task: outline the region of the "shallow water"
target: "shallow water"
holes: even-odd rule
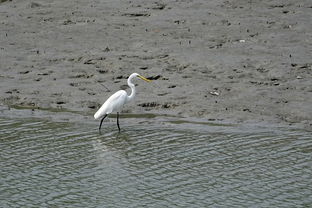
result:
[[[106,123],[100,135],[95,124],[74,124],[35,119],[0,118],[0,147],[1,151],[0,164],[0,193],[1,207],[209,207],[309,207],[312,203],[312,148],[311,133],[305,131],[264,129],[257,131],[251,129],[239,130],[229,127],[216,130],[208,125],[193,125],[198,128],[186,127],[177,124],[166,126],[135,125],[127,126],[123,123],[122,133],[118,134],[115,125]]]

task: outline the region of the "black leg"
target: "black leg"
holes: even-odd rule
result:
[[[119,112],[117,112],[117,124],[119,132],[120,132],[119,119]]]
[[[103,120],[107,117],[108,114],[106,114],[101,120],[99,128],[99,132],[100,131],[102,124]]]

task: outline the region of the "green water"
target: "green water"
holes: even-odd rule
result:
[[[259,131],[251,129],[238,130],[231,126],[216,129],[207,125],[194,124],[194,128],[181,126],[178,121],[168,125],[153,126],[142,123],[138,125],[126,125],[125,118],[122,123],[122,133],[117,133],[117,127],[111,123],[105,123],[102,134],[97,131],[98,123],[76,123],[58,122],[36,119],[0,118],[0,201],[1,207],[310,207],[312,203],[312,139],[311,132],[282,129],[263,129]]]

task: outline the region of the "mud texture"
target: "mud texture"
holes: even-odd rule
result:
[[[135,101],[124,107],[124,113],[147,113],[166,114],[211,121],[240,123],[259,122],[293,125],[301,125],[311,129],[312,121],[312,2],[308,0],[265,0],[261,1],[245,0],[196,0],[156,1],[136,0],[127,1],[113,0],[32,0],[1,0],[0,5],[0,104],[10,106],[21,106],[37,108],[62,108],[70,110],[86,112],[91,117],[103,102],[114,92],[120,89],[128,89],[126,79],[134,71],[153,80],[152,84],[136,80],[138,94]]]

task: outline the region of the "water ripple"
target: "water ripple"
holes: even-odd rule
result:
[[[310,132],[297,131],[237,132],[206,132],[147,126],[125,126],[121,134],[117,133],[115,127],[106,127],[101,134],[89,126],[25,119],[0,119],[1,150],[0,165],[0,195],[2,207],[154,207],[205,207],[209,206],[240,207],[304,207],[312,204],[311,196],[312,192],[311,173],[312,145]]]

